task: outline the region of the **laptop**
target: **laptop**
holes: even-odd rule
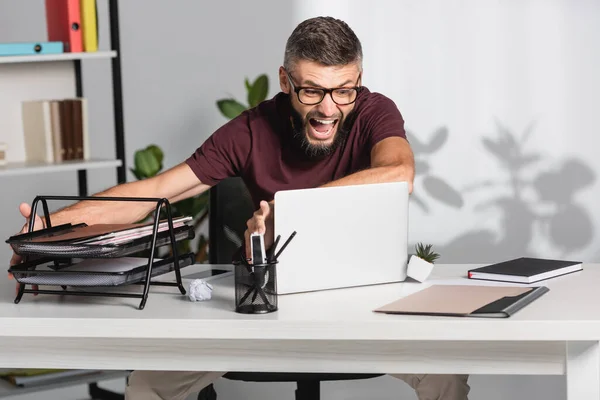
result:
[[[279,256],[277,268],[277,294],[286,294],[396,282],[405,280],[407,275],[408,247],[408,211],[409,197],[407,182],[388,183],[366,184],[336,187],[300,189],[279,191],[275,195],[274,234],[281,236],[276,252],[295,230],[296,234]]]

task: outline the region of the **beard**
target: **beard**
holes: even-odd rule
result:
[[[309,112],[304,119],[290,103],[292,130],[292,135],[295,145],[301,149],[309,158],[320,158],[331,154],[346,141],[349,133],[350,118],[340,113],[337,117],[337,125],[335,135],[332,142],[327,144],[313,143],[309,140],[308,130],[311,118],[326,118],[328,117],[318,112]]]

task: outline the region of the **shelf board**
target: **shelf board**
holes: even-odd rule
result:
[[[82,375],[59,379],[55,381],[50,381],[46,383],[42,384],[25,387],[16,387],[9,382],[2,379],[0,379],[0,398],[21,395],[23,394],[49,390],[62,388],[102,381],[122,378],[126,378],[129,373],[128,371],[105,371],[99,370],[98,373]]]
[[[116,57],[116,51],[98,51],[96,52],[87,52],[67,53],[51,54],[31,55],[9,56],[0,56],[0,64],[7,63],[16,63],[37,62],[60,61],[83,60],[89,59],[110,58]]]
[[[118,167],[122,165],[121,160],[113,160],[92,159],[86,161],[76,160],[53,163],[37,162],[16,162],[8,163],[5,165],[0,165],[0,177],[5,176],[25,175],[45,173],[71,171],[79,170],[86,169],[84,170],[103,168]]]

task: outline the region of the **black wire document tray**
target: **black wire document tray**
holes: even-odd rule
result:
[[[36,215],[37,203],[42,203],[46,228],[33,232],[33,217],[29,222],[27,232],[10,237],[6,242],[10,244],[15,252],[24,258],[22,263],[12,266],[8,270],[20,285],[14,302],[19,303],[24,293],[141,298],[139,309],[143,309],[147,300],[150,285],[176,286],[182,294],[186,294],[181,278],[180,268],[194,264],[195,258],[194,253],[178,254],[177,241],[191,239],[195,236],[193,225],[188,225],[192,217],[172,218],[170,202],[163,198],[80,196],[37,196],[32,203],[32,215]],[[150,202],[156,203],[152,222],[143,224],[107,224],[87,225],[83,223],[52,226],[47,200]],[[144,284],[142,293],[105,291],[67,290],[67,286],[94,287],[122,286],[130,284]],[[151,278],[170,272],[175,271],[176,282],[154,282]],[[170,245],[170,251],[164,259],[157,259],[157,248],[164,245]],[[39,289],[39,285],[61,286],[63,290]],[[166,220],[159,221],[162,207],[166,212]],[[147,256],[134,256],[141,251],[146,251]]]
[[[31,234],[28,233],[11,237],[6,241],[12,248],[14,252],[22,256],[28,255],[33,256],[45,256],[50,255],[55,258],[90,258],[123,257],[152,248],[152,232],[144,236],[135,238],[116,244],[99,241],[99,244],[82,242],[83,243],[75,243],[67,241],[43,242],[33,242],[28,235],[43,234],[48,231],[58,231],[63,230],[72,231],[73,225],[67,224],[52,228],[36,231]],[[179,241],[194,238],[195,234],[192,226],[184,225],[174,229],[175,241]],[[162,231],[157,233],[155,246],[158,247],[169,244],[171,239],[169,231]],[[77,227],[87,226],[88,225],[82,224]]]
[[[88,287],[95,286],[100,287],[119,286],[142,282],[146,279],[147,271],[147,260],[143,257],[121,257],[123,258],[95,259],[85,259],[73,264],[56,267],[54,260],[48,259],[40,259],[11,267],[9,271],[14,277],[16,281],[23,284],[38,285],[71,286]],[[174,257],[156,260],[151,270],[151,278],[156,277],[174,271]],[[179,269],[193,264],[195,260],[194,253],[187,253],[179,257]]]

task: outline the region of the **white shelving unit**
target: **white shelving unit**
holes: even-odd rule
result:
[[[90,159],[92,160],[80,161],[73,160],[53,163],[35,162],[19,162],[9,163],[6,165],[0,166],[0,177],[5,176],[9,176],[35,174],[72,171],[96,169],[101,168],[112,168],[121,166],[122,164],[121,160],[112,160]]]
[[[40,62],[61,61],[86,60],[87,59],[98,59],[113,58],[117,56],[116,51],[97,51],[99,52],[87,53],[72,53],[50,54],[15,56],[4,56],[0,57],[0,64],[15,63]]]
[[[110,49],[91,52],[84,52],[53,54],[42,54],[15,56],[0,56],[0,122],[0,142],[7,143],[6,163],[0,166],[0,178],[15,176],[21,176],[25,180],[29,176],[47,173],[77,173],[78,181],[77,195],[88,197],[87,170],[101,168],[116,169],[117,183],[125,183],[126,177],[122,91],[121,76],[118,7],[117,0],[109,0],[110,35],[111,41]],[[71,160],[60,162],[31,162],[27,160],[24,150],[24,141],[21,114],[21,103],[27,100],[61,98],[85,97],[89,99],[88,104],[93,104],[96,100],[83,94],[81,62],[85,60],[110,60],[112,76],[112,98],[114,114],[114,131],[115,157],[107,159]]]
[[[14,56],[0,56],[0,142],[8,142],[7,163],[0,166],[0,185],[2,178],[19,176],[24,186],[30,177],[48,173],[78,173],[78,196],[87,196],[87,170],[103,168],[116,169],[117,183],[125,183],[126,177],[120,48],[118,0],[108,0],[110,32],[110,49],[105,51]],[[25,161],[21,108],[21,103],[25,100],[51,98],[86,97],[83,93],[81,62],[85,60],[110,60],[112,79],[112,104],[114,112],[114,133],[115,157],[111,159],[70,160],[59,162],[35,162]],[[128,377],[128,371],[99,371],[95,374],[76,376],[29,387],[17,387],[0,378],[0,398],[67,387],[77,385],[88,385],[90,396],[96,399],[112,399],[124,398],[120,394],[100,389],[95,382]],[[97,100],[88,97],[91,104]]]

